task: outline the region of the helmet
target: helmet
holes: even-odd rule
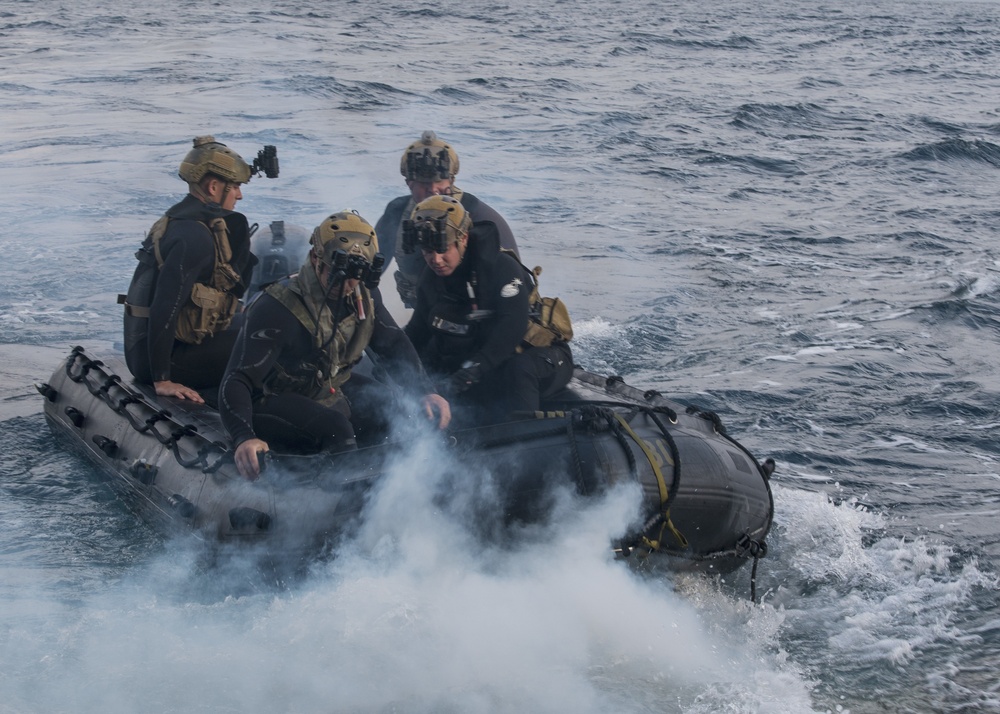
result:
[[[331,215],[313,230],[310,242],[313,246],[313,250],[322,262],[332,266],[334,259],[334,254],[341,249],[350,256],[360,256],[370,264],[374,261],[378,248],[377,236],[373,227],[355,211],[346,210]]]
[[[216,140],[212,135],[194,137],[193,147],[184,158],[180,166],[179,177],[190,184],[197,184],[208,174],[216,175],[229,182],[240,184],[248,182],[251,176],[251,170],[247,163],[235,152]]]
[[[403,222],[403,247],[405,252],[413,252],[416,246],[441,253],[447,251],[450,245],[457,242],[461,236],[467,234],[472,225],[471,217],[459,200],[447,195],[434,195],[422,201],[414,207],[410,220]]]
[[[400,171],[407,181],[431,182],[441,180],[454,178],[459,170],[459,159],[457,154],[451,146],[442,140],[438,139],[434,131],[428,130],[423,132],[420,139],[407,147],[401,158]]]

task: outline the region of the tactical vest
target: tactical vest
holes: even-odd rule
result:
[[[213,236],[215,257],[212,275],[208,283],[195,283],[188,300],[179,312],[174,339],[190,344],[199,344],[207,337],[226,329],[230,324],[238,306],[239,297],[234,291],[240,284],[240,275],[230,263],[233,256],[229,241],[227,223],[221,218],[216,218],[204,223]],[[164,261],[159,245],[171,219],[165,215],[155,222],[143,247],[135,256],[142,262],[149,263],[150,250],[155,260],[157,269],[162,268]],[[148,318],[151,294],[144,299],[130,294],[128,302],[119,295],[119,302],[124,303],[127,312],[131,317]],[[152,281],[147,281],[148,287],[152,289]],[[146,301],[146,305],[136,304]]]
[[[365,316],[362,320],[357,309],[342,317],[337,325],[336,334],[324,344],[316,328],[316,323],[299,294],[286,280],[268,286],[263,290],[277,300],[292,313],[301,324],[314,336],[314,352],[295,367],[288,371],[278,363],[264,382],[265,394],[298,393],[320,402],[333,402],[340,398],[338,388],[350,378],[351,370],[361,359],[371,340],[375,328],[374,302],[368,289],[361,285],[361,313]]]

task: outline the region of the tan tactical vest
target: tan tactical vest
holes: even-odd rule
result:
[[[236,312],[238,305],[238,297],[230,291],[240,283],[240,274],[231,266],[232,255],[226,222],[221,218],[216,218],[206,223],[214,238],[215,256],[213,271],[209,284],[197,283],[193,286],[190,298],[180,311],[174,339],[191,344],[200,344],[205,338],[227,328]],[[158,266],[162,267],[164,263],[160,250],[160,241],[166,231],[170,218],[164,215],[151,227],[150,236]]]
[[[287,282],[283,281],[266,286],[265,291],[285,306],[310,333],[316,336],[314,346],[317,350],[314,374],[307,376],[290,374],[278,364],[264,386],[266,393],[273,394],[291,392],[298,393],[320,402],[335,402],[340,396],[338,389],[349,379],[352,367],[360,361],[373,335],[375,323],[374,312],[374,302],[366,287],[361,286],[361,312],[366,319],[359,319],[358,309],[340,318],[335,337],[324,345],[315,321],[296,291]]]

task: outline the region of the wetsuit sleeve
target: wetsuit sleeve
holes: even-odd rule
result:
[[[263,294],[253,303],[247,312],[219,389],[219,411],[224,426],[231,438],[234,447],[256,435],[253,429],[253,400],[262,393],[265,380],[280,357],[307,349],[309,345],[309,336],[305,329],[283,305],[269,295]]]
[[[162,241],[164,263],[160,268],[155,290],[150,306],[147,337],[152,382],[169,380],[171,376],[170,364],[178,318],[182,307],[188,302],[194,284],[200,280],[209,281],[214,266],[215,252],[214,241],[210,232],[204,224],[194,221],[176,221],[171,223]]]
[[[469,360],[480,364],[485,372],[493,370],[513,355],[525,334],[528,326],[529,300],[531,287],[522,267],[511,256],[499,255],[496,265],[495,282],[490,286],[484,286],[490,293],[481,294],[482,303],[480,307],[492,310],[494,316],[486,327],[489,333],[478,351]]]
[[[371,292],[375,305],[375,326],[369,347],[394,381],[405,387],[412,388],[424,394],[433,391],[420,362],[417,352],[403,328],[399,327],[385,306],[379,290],[375,289]]]

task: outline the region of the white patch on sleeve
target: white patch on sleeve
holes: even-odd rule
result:
[[[500,292],[501,297],[506,298],[514,297],[519,294],[522,283],[520,279],[516,278],[509,283],[503,286]]]

